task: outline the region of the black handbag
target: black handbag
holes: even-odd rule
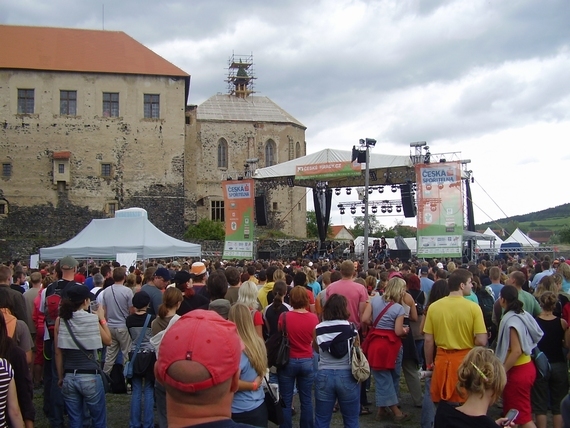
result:
[[[264,401],[267,409],[268,419],[270,421],[277,425],[281,425],[283,422],[283,408],[285,407],[282,398],[277,399],[277,398],[273,392],[267,378],[265,376],[265,381],[267,388],[265,392],[265,396]]]
[[[289,361],[290,357],[290,344],[287,333],[286,328],[286,312],[283,315],[284,320],[283,321],[282,339],[278,349],[277,356],[275,363],[275,367],[281,368],[287,365]]]

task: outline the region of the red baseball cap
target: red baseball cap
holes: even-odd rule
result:
[[[162,383],[184,392],[194,392],[213,387],[231,378],[239,369],[240,358],[244,346],[238,334],[235,324],[224,319],[214,311],[197,309],[187,313],[175,322],[165,334],[160,345],[157,362],[155,366],[155,377]],[[173,364],[188,361],[202,364],[211,376],[201,380],[193,382],[189,380],[199,378],[200,374],[196,372],[196,365],[190,365],[173,370],[171,368]]]

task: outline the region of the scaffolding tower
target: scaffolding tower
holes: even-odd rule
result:
[[[232,53],[232,54],[228,62],[228,76],[226,81],[228,84],[228,93],[241,98],[245,98],[254,93],[254,82],[255,78],[254,71],[253,54],[247,55],[237,55]]]

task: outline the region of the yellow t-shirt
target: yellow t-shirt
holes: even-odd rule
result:
[[[433,335],[436,346],[448,350],[453,350],[470,349],[474,347],[474,336],[477,334],[486,334],[487,332],[481,308],[475,303],[460,296],[448,296],[431,304],[428,309],[424,328],[424,332]]]

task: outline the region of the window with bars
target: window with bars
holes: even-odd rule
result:
[[[103,92],[103,117],[119,117],[119,93]]]
[[[2,176],[5,177],[11,177],[12,173],[12,164],[10,163],[3,163],[2,166]]]
[[[58,164],[58,173],[60,174],[64,174],[65,172],[65,165],[63,164]]]
[[[18,89],[18,114],[34,114],[34,95],[35,89]]]
[[[144,118],[158,119],[160,116],[160,94],[144,94]]]
[[[227,168],[228,166],[228,145],[225,139],[221,138],[218,142],[218,168]]]
[[[211,220],[224,222],[225,218],[224,213],[224,201],[222,200],[214,200],[210,202],[211,212]]]
[[[109,215],[113,215],[114,217],[117,208],[117,204],[113,202],[107,204],[107,211]]]
[[[60,115],[66,115],[75,116],[77,113],[77,91],[60,90]]]
[[[275,165],[276,163],[276,146],[274,141],[270,139],[270,140],[267,141],[265,148],[265,165],[266,167]]]
[[[101,165],[101,176],[106,177],[111,177],[111,164],[109,163],[104,163],[102,164]]]

